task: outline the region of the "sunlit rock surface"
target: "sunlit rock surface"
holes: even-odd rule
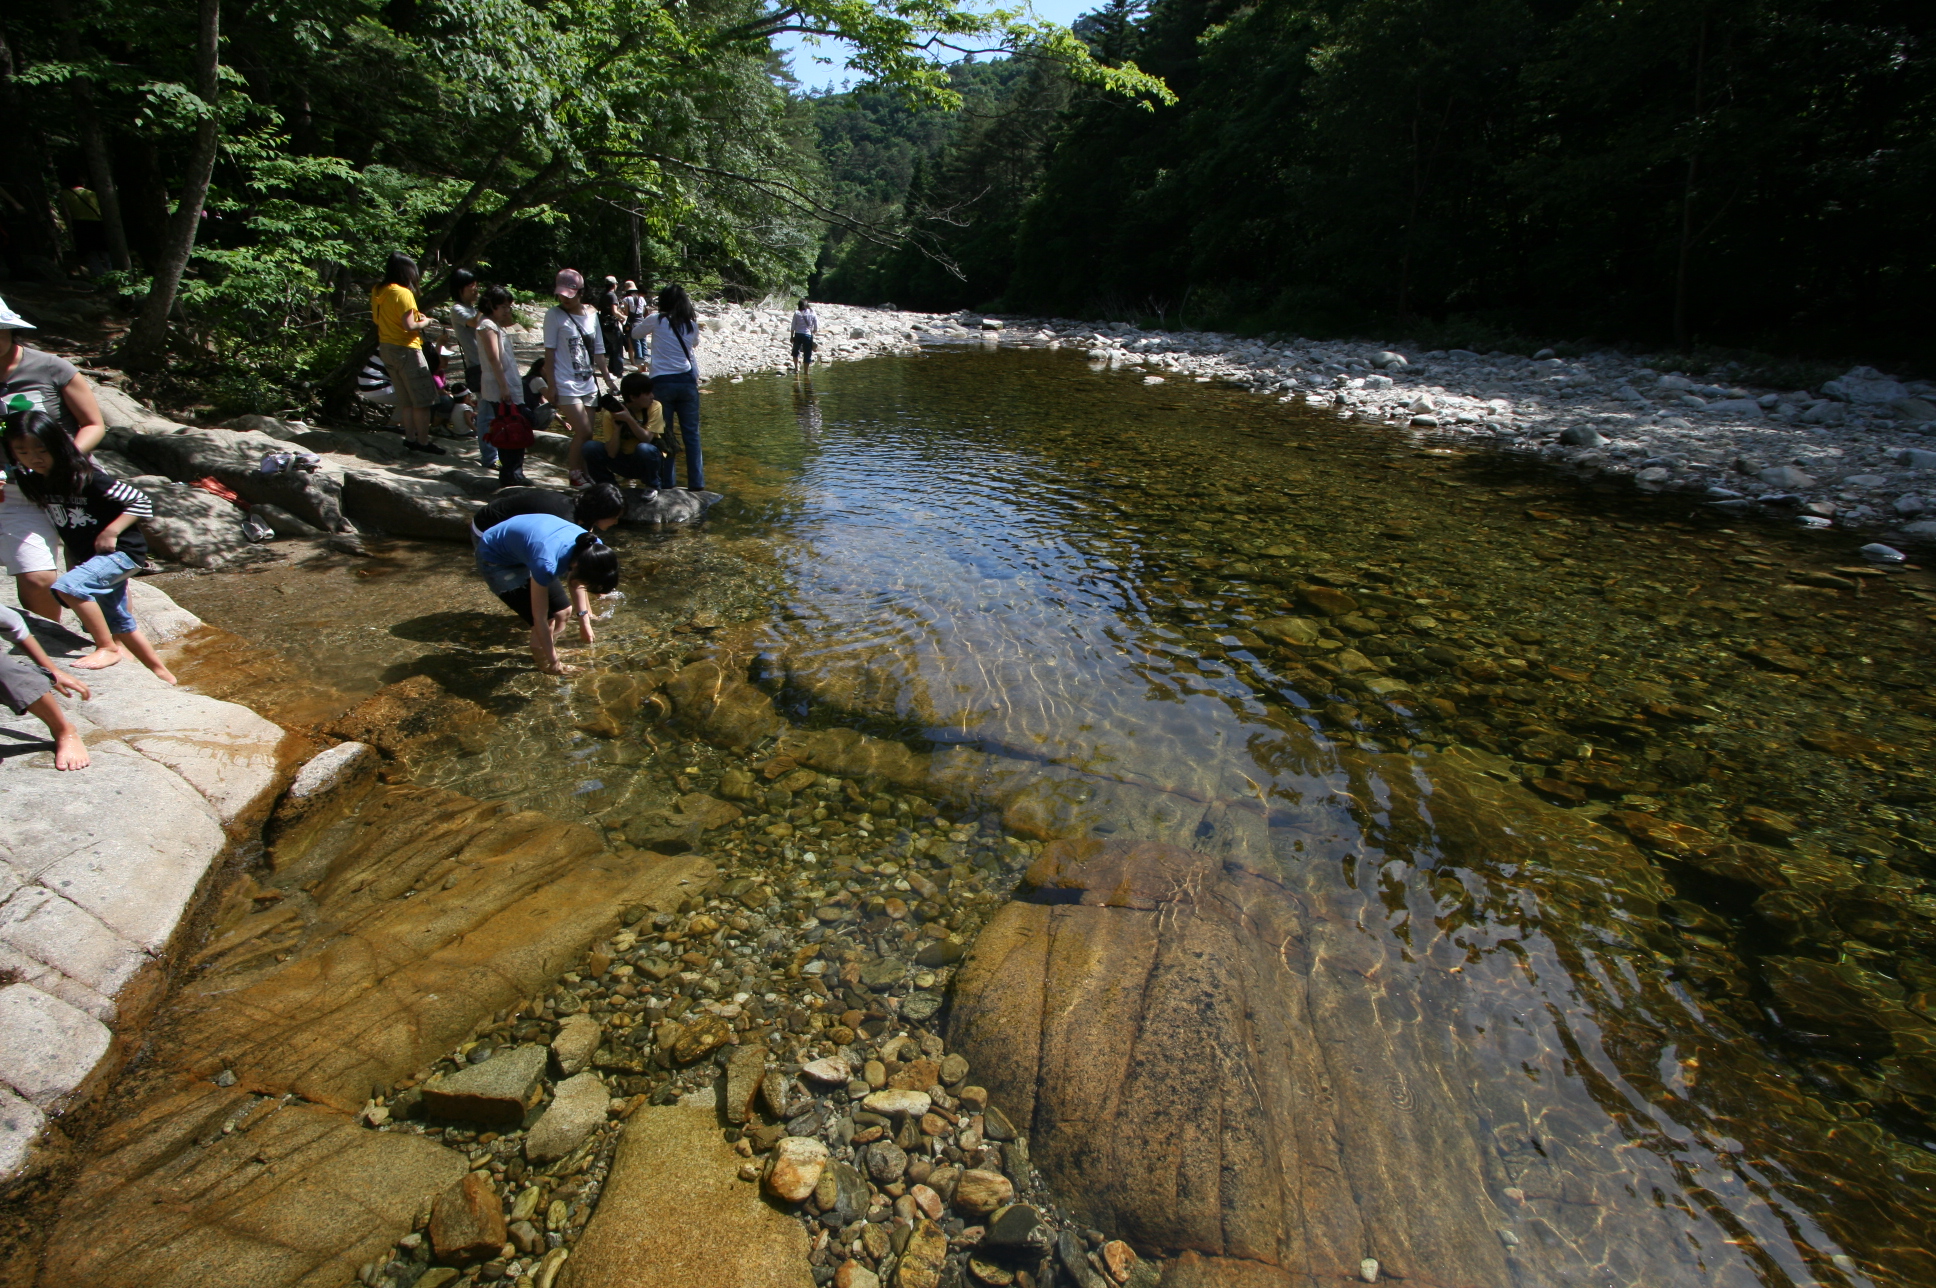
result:
[[[40,720],[0,710],[0,733],[15,753],[0,759],[0,969],[8,982],[0,995],[0,1182],[31,1167],[34,1144],[53,1117],[81,1105],[115,1074],[161,998],[188,917],[231,838],[259,825],[284,774],[287,734],[246,707],[167,685],[131,658],[105,670],[82,672],[92,699],[57,698],[87,743],[92,762],[84,771],[58,772]],[[131,601],[155,640],[167,643],[195,632],[201,624],[157,588],[136,584]],[[35,618],[35,634],[56,662],[65,664],[93,649],[85,637]],[[10,606],[17,603],[10,581],[0,593]]]

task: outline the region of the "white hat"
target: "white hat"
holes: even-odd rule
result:
[[[0,299],[0,329],[37,329],[34,325],[23,318],[2,299]]]

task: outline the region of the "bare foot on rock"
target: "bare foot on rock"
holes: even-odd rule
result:
[[[174,674],[165,667],[156,666],[151,668],[153,674],[165,683],[172,686],[177,685],[178,681]]]
[[[56,741],[55,756],[55,766],[57,770],[66,771],[85,769],[91,764],[91,757],[78,733],[69,732],[59,736]]]
[[[126,653],[118,644],[96,649],[96,650],[82,658],[74,661],[72,665],[78,669],[104,669],[122,661]]]

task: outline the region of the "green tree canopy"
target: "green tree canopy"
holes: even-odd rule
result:
[[[323,348],[393,248],[419,254],[433,282],[440,267],[467,263],[534,288],[561,262],[596,255],[598,268],[626,266],[678,274],[693,283],[761,291],[805,282],[827,222],[854,223],[829,203],[808,120],[788,89],[770,42],[784,32],[836,43],[871,84],[915,104],[949,110],[962,101],[938,57],[969,43],[1024,50],[1100,90],[1162,101],[1167,91],[1132,67],[1104,67],[1065,30],[1008,10],[980,11],[953,0],[559,0],[321,0],[305,7],[244,0],[219,4],[219,67],[203,58],[177,7],[146,0],[69,0],[63,32],[6,30],[15,73],[6,82],[47,141],[46,157],[78,159],[88,146],[73,106],[80,90],[93,109],[134,257],[127,285],[168,291],[160,316],[175,303],[167,266],[178,248],[185,264],[181,301],[205,344],[239,351],[305,332]],[[22,211],[51,207],[55,179],[45,158],[39,175],[17,159],[7,178]],[[214,143],[205,219],[194,179],[199,140]],[[170,241],[169,218],[188,198],[187,248]],[[219,0],[202,0],[205,29],[213,30]]]

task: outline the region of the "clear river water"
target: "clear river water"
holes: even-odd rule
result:
[[[716,383],[704,403],[709,478],[728,497],[700,530],[618,536],[628,573],[595,647],[572,658],[603,667],[735,639],[789,719],[995,757],[1013,773],[1146,802],[1097,813],[1095,835],[1161,833],[1164,799],[1212,808],[1191,834],[1162,836],[1263,864],[1310,929],[1296,970],[1332,979],[1376,1085],[1335,1112],[1347,1137],[1360,1116],[1389,1193],[1419,1187],[1413,1241],[1499,1240],[1520,1284],[1936,1284],[1936,796],[1930,651],[1936,580],[1915,567],[1868,567],[1849,534],[1759,525],[1558,476],[1509,456],[1204,384],[1148,384],[1063,353],[965,348],[818,368],[811,386],[779,375]],[[397,545],[370,562],[329,557],[240,575],[167,577],[167,590],[210,622],[277,649],[310,679],[353,696],[423,673],[497,716],[488,733],[418,769],[420,780],[621,830],[635,779],[715,773],[727,757],[656,721],[602,736],[584,691],[533,674],[520,635],[452,548]]]

